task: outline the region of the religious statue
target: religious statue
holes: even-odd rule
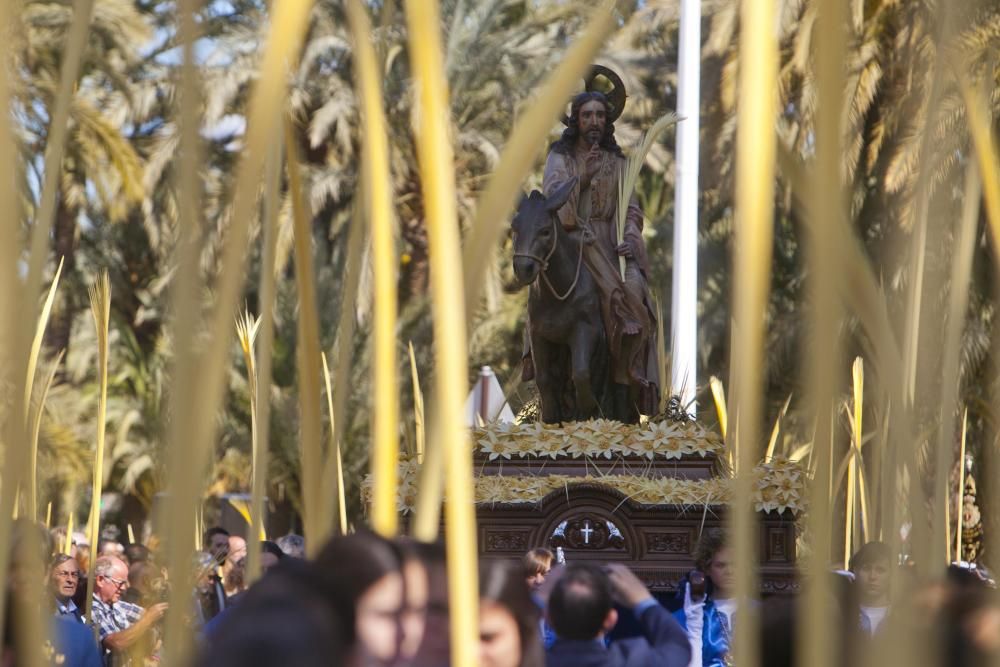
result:
[[[587,81],[587,90],[573,98],[562,137],[551,145],[545,166],[542,193],[534,192],[522,201],[513,222],[515,275],[521,284],[531,284],[524,364],[524,379],[535,379],[540,392],[542,421],[553,422],[602,417],[634,424],[641,414],[654,415],[658,410],[659,386],[655,347],[656,318],[648,288],[649,266],[642,234],[643,214],[635,198],[629,202],[622,243],[616,221],[619,177],[627,162],[615,139],[614,122],[624,109],[625,91],[620,78],[611,70],[596,65]],[[597,75],[604,75],[615,87],[607,94],[593,90]],[[625,258],[624,280],[620,270],[619,257]]]

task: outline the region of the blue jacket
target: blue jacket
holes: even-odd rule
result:
[[[724,626],[725,621],[722,613],[716,608],[713,600],[709,597],[705,602],[703,610],[704,617],[702,633],[702,667],[721,667],[725,664],[724,657],[729,650],[729,632]],[[683,608],[673,614],[683,628],[687,631],[686,616]]]
[[[92,628],[87,625],[78,622],[71,617],[57,617],[52,619],[53,653],[50,658],[50,663],[54,665],[58,664],[62,667],[102,667],[103,661]]]
[[[690,659],[690,649],[686,633],[672,616],[658,602],[645,607],[637,614],[643,633],[643,637],[616,641],[607,646],[599,639],[582,641],[557,639],[546,655],[546,667],[686,667]]]

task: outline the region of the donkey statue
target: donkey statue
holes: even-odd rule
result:
[[[629,407],[628,388],[612,382],[610,353],[602,318],[598,287],[584,261],[581,231],[566,231],[555,214],[567,201],[577,181],[574,177],[547,196],[536,190],[522,198],[511,224],[514,250],[513,269],[519,287],[529,286],[527,336],[541,402],[542,422],[555,423],[601,417],[632,421],[635,411]]]

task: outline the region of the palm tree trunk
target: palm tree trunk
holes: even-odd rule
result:
[[[50,322],[47,330],[46,343],[50,354],[57,354],[61,350],[68,350],[69,346],[72,324],[78,309],[78,305],[74,296],[75,290],[69,287],[77,282],[75,255],[77,246],[76,233],[76,221],[79,210],[68,207],[63,197],[59,197],[53,231],[53,250],[56,258],[64,258],[63,272],[61,281],[63,286],[57,293]],[[63,373],[61,368],[59,373],[61,377]]]
[[[411,298],[418,298],[426,294],[429,284],[429,257],[427,251],[427,240],[426,229],[423,218],[415,216],[410,222],[401,225],[401,235],[409,251],[409,259],[403,271],[402,281],[406,294],[404,300]]]

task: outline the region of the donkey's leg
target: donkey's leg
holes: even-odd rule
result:
[[[587,419],[595,416],[598,406],[593,390],[591,372],[591,362],[594,356],[595,346],[600,337],[597,329],[590,324],[581,322],[575,326],[571,337],[572,375],[576,399],[576,419]]]
[[[558,381],[558,375],[553,368],[554,356],[551,344],[535,337],[531,344],[535,367],[535,381],[538,388],[541,404],[541,418],[544,423],[558,423],[562,420]]]

